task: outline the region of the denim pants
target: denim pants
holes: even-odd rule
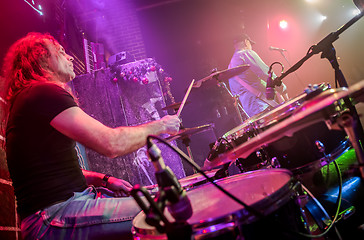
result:
[[[131,229],[132,225],[132,220],[141,210],[133,198],[129,197],[121,198],[115,198],[98,194],[95,188],[91,187],[82,192],[76,192],[73,197],[63,202],[55,204],[47,208],[41,210],[25,218],[21,223],[22,238],[26,240],[31,239],[83,239],[87,240],[96,239],[110,240],[111,239],[132,239]]]

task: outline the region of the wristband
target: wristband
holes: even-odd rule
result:
[[[102,187],[107,187],[107,184],[110,177],[110,175],[106,174],[105,174],[102,180]]]

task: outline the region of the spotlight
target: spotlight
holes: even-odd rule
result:
[[[288,27],[288,22],[285,20],[281,20],[279,23],[280,28],[285,29]]]
[[[321,15],[320,18],[321,21],[323,21],[327,19],[327,16]]]

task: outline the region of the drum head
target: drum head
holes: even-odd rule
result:
[[[285,169],[267,169],[244,173],[215,181],[216,183],[248,205],[249,205],[260,211],[263,215],[267,215],[287,202],[281,201],[283,197],[291,198],[287,193],[290,189],[290,183],[292,179],[292,175],[290,171]],[[197,188],[188,191],[187,194],[192,204],[193,214],[187,223],[191,224],[194,231],[195,232],[202,227],[215,224],[219,222],[224,223],[234,215],[238,216],[240,223],[247,223],[255,220],[256,216],[245,210],[243,206],[237,203],[222,192],[210,183],[208,183]],[[156,231],[154,227],[148,225],[145,221],[145,215],[142,211],[134,218],[133,223],[134,230],[137,234],[158,236],[156,235],[162,235]],[[172,223],[174,220],[166,209],[164,214]]]
[[[288,170],[282,169],[269,169],[265,170],[259,170],[236,175],[215,181],[216,183],[248,205],[262,211],[265,215],[269,213],[260,208],[264,205],[271,203],[271,200],[275,194],[282,195],[279,193],[285,185],[286,187],[291,179],[291,174]],[[200,223],[217,219],[229,215],[238,211],[241,211],[245,208],[230,198],[211,184],[206,184],[195,190],[186,193],[191,200],[193,211],[193,216],[187,221],[191,224]],[[243,221],[246,219],[240,219]]]

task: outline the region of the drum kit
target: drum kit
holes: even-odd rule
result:
[[[331,88],[324,84],[309,87],[304,93],[274,108],[251,117],[219,138],[214,144],[202,168],[198,168],[197,173],[159,190],[153,199],[141,188],[150,204],[150,209],[143,203],[142,211],[133,220],[132,232],[135,239],[147,240],[152,239],[290,239],[341,239],[335,224],[340,218],[339,213],[342,194],[342,178],[339,182],[339,192],[337,198],[337,212],[332,218],[302,179],[300,175],[317,171],[330,164],[334,164],[340,176],[336,158],[352,147],[355,151],[357,164],[352,167],[357,175],[364,179],[364,154],[361,144],[364,134],[354,105],[364,101],[364,79],[350,87]],[[222,82],[248,69],[247,64],[237,68],[216,72],[205,78],[190,84],[197,88],[205,81],[215,78]],[[184,207],[192,208],[192,213],[182,219],[176,219],[160,199],[166,196],[164,191],[177,192],[177,198],[173,198],[169,204],[175,204],[174,215],[176,209],[183,211]],[[207,125],[183,130],[174,136],[170,136],[167,140],[181,139],[206,130]],[[315,46],[319,49],[325,43],[332,43],[344,29],[342,28],[337,32],[332,34]],[[241,173],[218,177],[218,172],[235,165]],[[179,108],[180,113],[182,104],[174,104],[173,109]],[[185,195],[190,201],[178,201]],[[350,24],[358,20],[357,16]]]
[[[333,162],[340,155],[356,142],[355,135],[350,133],[353,129],[352,125],[343,125],[348,113],[343,99],[349,98],[354,104],[363,100],[364,88],[364,80],[348,88],[332,89],[324,84],[312,87],[302,94],[286,102],[271,110],[249,118],[240,125],[225,134],[215,142],[202,170],[208,173],[209,180],[199,173],[178,180],[191,202],[193,213],[187,222],[192,229],[192,239],[261,239],[273,236],[279,239],[307,239],[307,237],[321,237],[321,239],[330,239],[326,233],[332,226],[332,221],[328,214],[309,190],[300,180],[299,176],[304,173],[315,171]],[[168,239],[167,234],[146,223],[146,213],[143,211],[134,218],[132,231],[135,239]],[[178,134],[168,137],[169,141],[187,137],[206,130],[210,125],[197,127],[183,130]],[[221,178],[216,178],[216,172],[224,166],[230,166],[235,163],[240,169],[241,173]],[[211,180],[216,184],[232,194],[247,205],[258,211],[258,214],[252,212],[217,189]],[[166,208],[163,213],[169,221],[174,221],[171,215]],[[362,164],[359,150],[357,154],[359,169]],[[341,131],[334,131],[340,127],[348,133],[349,138]]]

